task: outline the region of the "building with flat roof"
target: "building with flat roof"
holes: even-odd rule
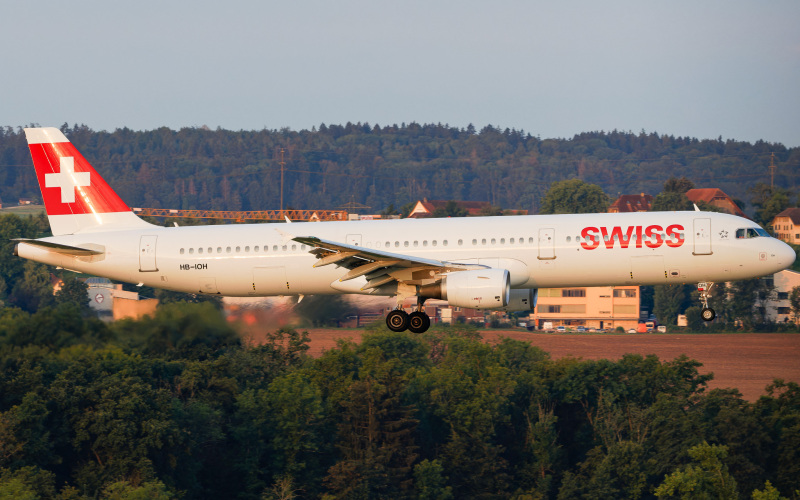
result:
[[[638,327],[640,312],[640,295],[638,286],[621,286],[617,287],[584,287],[539,289],[537,305],[532,316],[536,329],[546,329],[550,327],[565,326],[569,328],[580,326],[599,329],[613,329],[620,327],[627,329]]]

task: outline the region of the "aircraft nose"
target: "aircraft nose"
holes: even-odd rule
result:
[[[777,245],[774,251],[777,263],[783,270],[789,267],[793,264],[797,257],[795,250],[790,246],[782,241],[776,240]]]

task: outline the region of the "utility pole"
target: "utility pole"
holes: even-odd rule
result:
[[[284,209],[284,198],[283,194],[284,186],[284,169],[285,165],[284,156],[284,148],[281,148],[281,159],[280,163],[281,169],[281,178],[280,201],[280,210],[283,211]]]
[[[771,162],[769,167],[770,171],[771,179],[771,189],[775,190],[774,189],[774,176],[776,167],[774,163],[774,161],[775,155],[773,151],[771,154]]]

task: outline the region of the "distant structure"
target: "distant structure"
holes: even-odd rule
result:
[[[428,218],[432,217],[435,210],[440,209],[445,209],[447,205],[452,200],[430,200],[424,198],[417,202],[408,217],[411,218]],[[488,202],[464,201],[453,201],[460,208],[466,210],[468,216],[479,216],[483,210],[490,210],[493,206]],[[504,210],[504,213],[512,215],[528,215],[528,210]]]
[[[106,321],[113,321],[125,318],[139,319],[146,315],[153,315],[159,302],[157,299],[140,299],[138,292],[125,292],[120,284],[115,284],[106,278],[92,277],[86,280],[89,303],[91,309],[95,311],[100,319]]]
[[[691,189],[685,193],[688,199],[694,203],[701,201],[716,207],[727,213],[747,218],[743,211],[739,207],[729,196],[720,189],[716,188],[704,188],[700,189]]]
[[[24,206],[34,204],[34,200],[29,198],[20,198],[19,201],[19,206]]]
[[[791,244],[800,244],[800,208],[789,208],[777,214],[770,224],[775,237]]]
[[[610,213],[645,212],[650,211],[653,199],[652,195],[644,193],[637,195],[621,195],[610,207],[608,211]]]
[[[793,288],[800,286],[800,273],[792,270],[783,270],[773,275],[773,282],[775,289],[775,295],[769,298],[764,305],[765,309],[765,316],[767,320],[779,323],[795,322],[794,313],[791,306],[790,297]]]
[[[698,189],[691,189],[685,193],[688,199],[693,203],[703,202],[713,206],[727,213],[743,217],[747,217],[735,202],[725,193],[721,189],[715,188],[702,188]],[[652,209],[653,196],[645,193],[637,195],[621,195],[610,207],[608,213],[646,212]]]
[[[626,286],[622,287],[588,287],[539,289],[538,300],[534,313],[531,317],[536,329],[551,329],[561,325],[570,328],[581,326],[586,328],[605,329],[613,329],[620,327],[627,329],[638,327],[640,315],[640,295],[639,287]]]

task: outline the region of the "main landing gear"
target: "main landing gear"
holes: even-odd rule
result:
[[[424,311],[423,305],[426,298],[418,297],[416,310],[408,314],[400,307],[392,311],[387,315],[386,320],[387,327],[391,330],[397,332],[408,330],[414,333],[423,333],[429,329],[431,323],[429,317]]]
[[[698,284],[697,289],[700,295],[700,299],[703,304],[703,308],[701,312],[701,316],[703,320],[707,321],[711,321],[715,319],[716,315],[715,310],[708,306],[708,299],[711,295],[708,293],[715,283],[712,282],[702,282]]]

